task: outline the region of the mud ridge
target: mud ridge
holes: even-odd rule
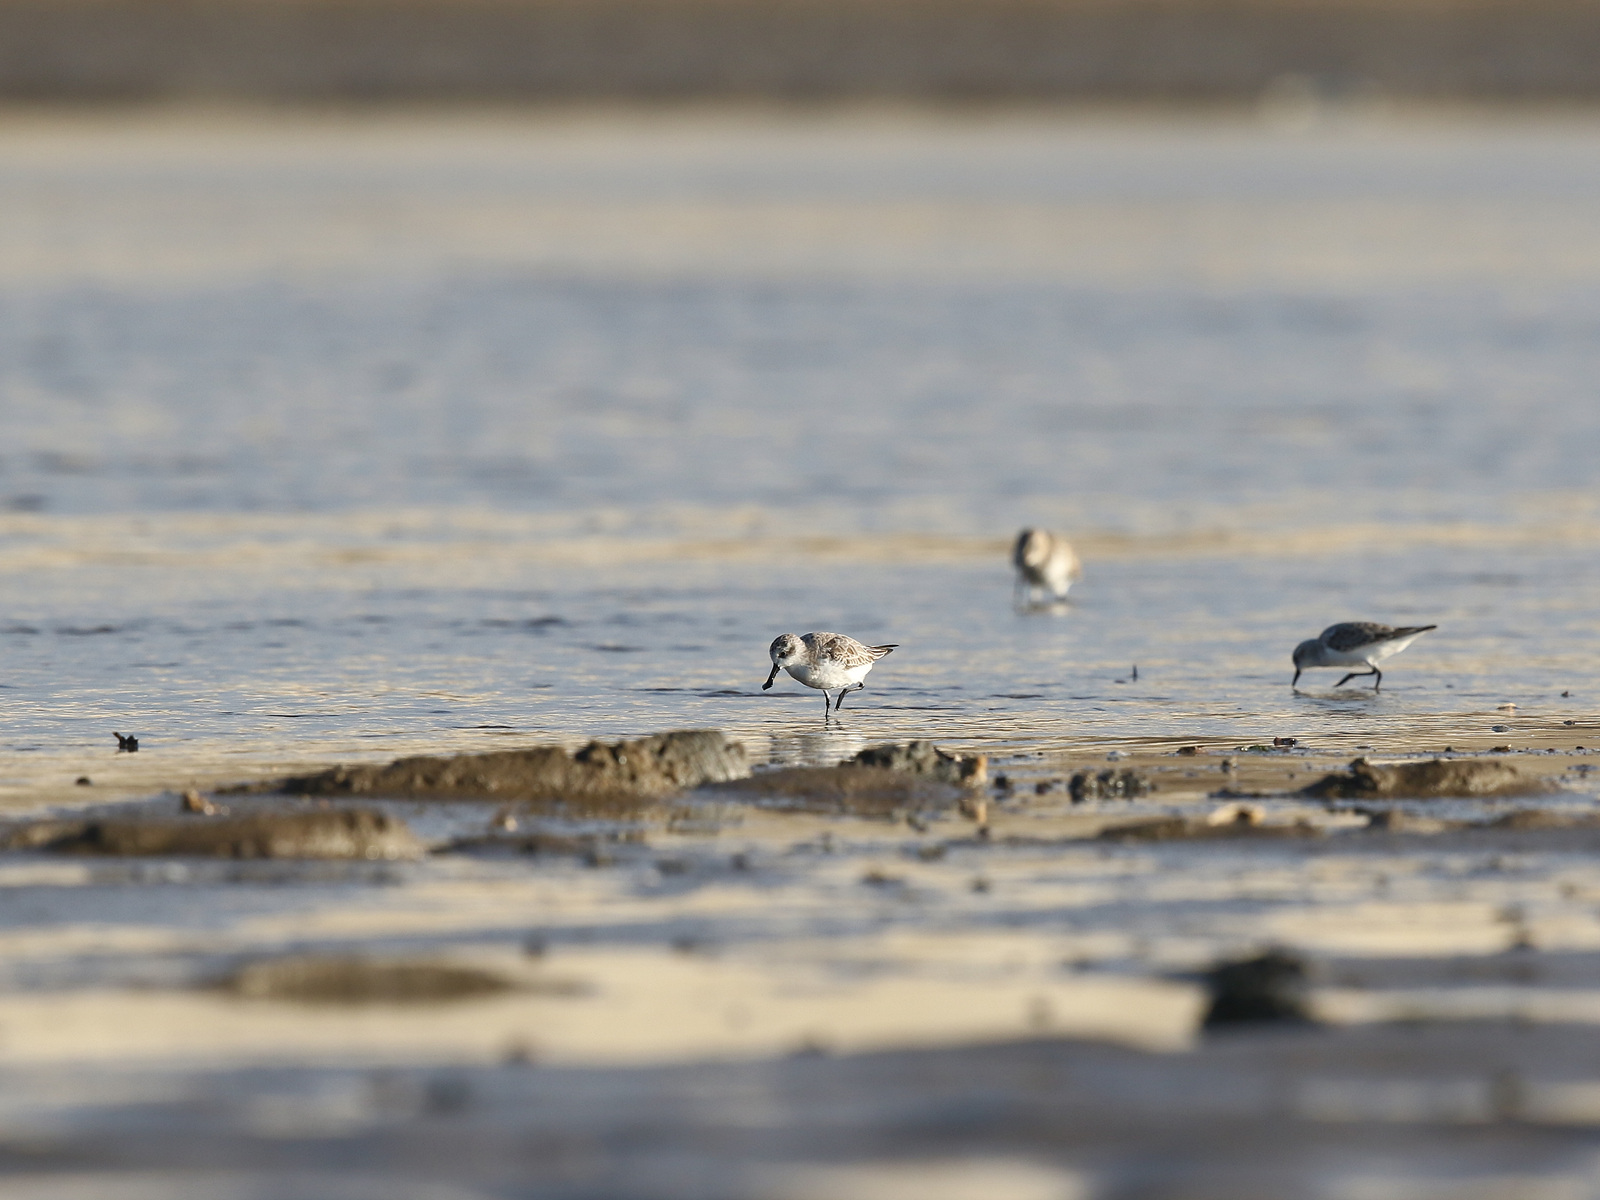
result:
[[[1304,789],[1302,794],[1325,799],[1399,798],[1416,799],[1534,794],[1554,790],[1546,780],[1521,774],[1517,769],[1498,759],[1443,759],[1388,765],[1374,764],[1364,757],[1353,760],[1345,771],[1331,773]]]
[[[559,802],[602,810],[622,809],[698,786],[742,778],[750,773],[744,748],[717,731],[679,731],[609,744],[593,741],[573,754],[553,746],[490,753],[407,757],[383,766],[340,766],[305,776],[288,778],[270,785],[276,791],[323,796],[361,795],[386,798],[487,799],[527,803]]]
[[[243,859],[341,859],[390,860],[419,858],[424,848],[404,821],[372,810],[319,810],[302,812],[264,813],[197,820],[142,817],[121,817],[81,821],[51,820],[26,823],[0,833],[0,848],[12,850],[33,849],[62,854],[145,857],[182,856]]]

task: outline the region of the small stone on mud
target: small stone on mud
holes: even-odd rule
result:
[[[1285,951],[1274,950],[1252,958],[1217,964],[1205,976],[1212,1001],[1202,1024],[1207,1028],[1254,1023],[1311,1023],[1307,1004],[1307,969],[1302,959]]]
[[[221,985],[224,991],[241,999],[288,1001],[315,1005],[425,1004],[472,999],[512,991],[514,983],[480,968],[435,962],[380,962],[352,956],[294,956],[264,960],[243,965]]]
[[[186,790],[181,797],[181,811],[208,816],[216,816],[221,810],[216,805],[194,790]]]
[[[1187,745],[1178,748],[1175,753],[1181,756],[1195,756],[1199,754],[1199,746]]]
[[[1213,826],[1237,825],[1258,826],[1263,824],[1265,813],[1259,806],[1236,803],[1231,803],[1220,806],[1209,814],[1206,819],[1207,824]]]
[[[1304,789],[1304,794],[1325,798],[1361,798],[1384,797],[1426,798],[1526,794],[1551,790],[1543,781],[1522,775],[1514,768],[1497,760],[1484,759],[1456,760],[1433,759],[1428,761],[1385,765],[1375,764],[1363,757],[1353,760],[1346,771],[1333,773]]]
[[[90,777],[86,776],[80,776],[75,781],[75,786],[92,786],[92,781]]]

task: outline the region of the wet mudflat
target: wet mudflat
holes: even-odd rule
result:
[[[1170,741],[1106,753],[1016,754],[983,765],[902,746],[835,768],[750,767],[720,735],[659,738],[532,758],[559,775],[653,750],[659,763],[694,759],[708,777],[665,791],[648,771],[632,805],[611,788],[554,798],[527,776],[501,794],[439,795],[439,763],[460,780],[486,768],[484,759],[286,776],[248,788],[13,821],[0,862],[0,1165],[9,1195],[656,1197],[1400,1196],[1490,1178],[1501,1196],[1582,1195],[1600,1146],[1600,830],[1593,818],[1599,758],[1559,724],[1514,753],[1470,745],[1351,760],[1339,747]],[[415,854],[239,839],[231,830],[351,824],[414,840]],[[114,820],[125,830],[183,828],[189,841],[93,843]],[[316,795],[316,780],[389,779],[392,794]],[[1278,946],[1293,969],[1217,971]],[[1219,988],[1241,988],[1255,1006],[1220,1003]]]
[[[0,475],[0,1191],[38,1197],[1024,1197],[1370,1197],[1587,1195],[1600,1112],[1600,832],[1594,828],[1600,514],[1593,490],[1600,124],[1583,114],[1318,113],[1291,127],[1252,115],[863,113],[26,115],[0,120],[0,380],[9,419]],[[759,690],[776,632],[832,629],[902,646],[830,725],[797,684]],[[1334,620],[1439,625],[1386,671],[1381,695],[1315,675],[1291,691],[1289,648]],[[1060,611],[1013,612],[1007,540],[1033,523],[1070,531],[1085,573]],[[693,777],[618,742],[676,728],[720,731]]]

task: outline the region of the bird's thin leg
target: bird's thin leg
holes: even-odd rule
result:
[[[825,724],[830,714],[830,709],[831,699],[827,689],[823,689],[824,702]]]
[[[1351,672],[1337,682],[1334,686],[1336,688],[1342,686],[1352,678],[1354,678],[1359,673]]]
[[[1366,677],[1370,675],[1377,675],[1381,683],[1381,673],[1375,668],[1366,672],[1351,672],[1341,679],[1338,684],[1334,685],[1336,687],[1340,686],[1351,679],[1359,677]]]
[[[846,687],[840,689],[834,704],[834,712],[840,711],[845,695],[850,689]]]
[[[1372,673],[1376,676],[1374,687],[1374,693],[1377,694],[1381,685],[1381,670],[1374,666]]]

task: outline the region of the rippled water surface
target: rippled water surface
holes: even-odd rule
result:
[[[1600,432],[1600,121],[1556,116],[1345,115],[1289,130],[1241,117],[819,115],[803,118],[689,112],[667,115],[7,117],[0,126],[0,711],[1,782],[19,787],[109,748],[114,727],[175,762],[244,751],[293,760],[717,725],[780,757],[826,758],[880,738],[918,736],[1005,750],[1148,737],[1301,735],[1377,745],[1518,720],[1585,720],[1600,659],[1600,502],[1594,491]],[[1292,644],[1343,618],[1441,625],[1392,664],[1383,693],[1288,690]],[[761,693],[771,636],[821,627],[900,644],[824,738],[818,696],[789,681]],[[1011,610],[1005,541],[1029,522],[1071,531],[1087,564],[1068,610],[1021,616]]]

